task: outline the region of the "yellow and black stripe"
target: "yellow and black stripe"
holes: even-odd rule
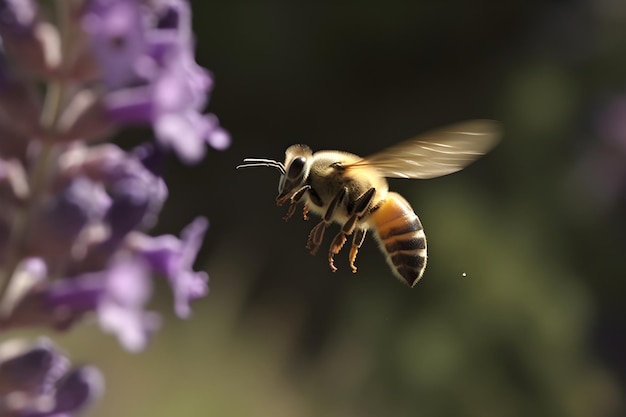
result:
[[[408,202],[400,195],[394,192],[390,192],[384,201],[370,216],[370,223],[374,226],[375,234],[381,248],[385,253],[389,264],[397,277],[413,287],[422,276],[427,262],[427,248],[426,237],[421,222]]]

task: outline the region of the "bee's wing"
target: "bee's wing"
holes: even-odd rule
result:
[[[426,133],[378,152],[346,166],[346,168],[355,169],[362,167],[373,167],[386,177],[399,178],[415,178],[424,179],[433,178],[453,173],[462,169],[495,146],[501,134],[500,123],[490,120],[471,120],[452,125]]]

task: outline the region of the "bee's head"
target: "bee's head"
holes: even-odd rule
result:
[[[278,188],[279,194],[277,197],[277,201],[283,200],[297,191],[306,183],[310,170],[310,162],[312,154],[312,150],[306,145],[297,144],[291,146],[287,149],[284,163],[285,171],[281,176]]]
[[[305,185],[310,171],[312,151],[307,145],[296,144],[289,147],[286,151],[284,164],[274,160],[259,158],[248,158],[244,159],[244,163],[236,167],[237,169],[250,167],[265,166],[276,168],[281,172],[278,189],[279,194],[276,199],[278,204],[281,205],[296,192]]]

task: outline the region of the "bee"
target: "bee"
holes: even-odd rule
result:
[[[403,178],[426,179],[447,175],[461,170],[494,147],[500,136],[500,124],[490,120],[470,120],[429,132],[365,157],[337,150],[326,150],[314,152],[306,145],[300,144],[292,145],[286,150],[284,162],[262,158],[247,158],[235,168],[272,167],[281,172],[276,202],[279,207],[289,201],[290,205],[284,218],[285,222],[293,215],[299,202],[303,201],[303,216],[306,221],[310,211],[322,218],[309,233],[306,248],[314,255],[320,249],[326,228],[334,221],[342,227],[332,240],[328,254],[328,263],[334,273],[337,269],[334,264],[334,256],[340,252],[348,237],[353,236],[349,256],[349,265],[353,273],[357,271],[355,264],[358,251],[364,241],[367,231],[372,231],[394,275],[412,288],[423,276],[427,261],[427,246],[425,233],[421,222],[411,206],[400,194],[390,191],[386,178]]]

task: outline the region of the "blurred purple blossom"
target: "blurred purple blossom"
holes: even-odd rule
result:
[[[69,366],[69,361],[57,352],[51,342],[45,338],[41,338],[30,346],[17,340],[0,344],[0,392],[3,396],[16,389],[25,392],[37,395],[50,389],[49,385],[66,372]]]
[[[147,16],[145,4],[135,1],[117,1],[92,0],[83,19],[83,25],[92,36],[93,51],[100,66],[107,90],[103,100],[109,118],[117,123],[151,124],[160,143],[176,152],[185,163],[197,163],[203,158],[207,144],[217,149],[225,149],[230,143],[229,135],[220,127],[216,116],[202,114],[214,82],[209,72],[196,63],[194,57],[194,42],[191,30],[191,15],[188,3],[183,0],[168,0],[150,8]]]
[[[22,34],[20,35],[30,34],[34,25],[37,12],[37,9],[33,0],[2,0],[0,3],[0,33],[4,37],[6,36],[4,32],[8,32],[14,34]]]
[[[43,199],[41,213],[38,219],[34,222],[31,253],[50,258],[57,256],[68,256],[79,236],[86,230],[88,226],[102,221],[105,214],[111,205],[111,199],[107,194],[102,186],[83,176],[76,176],[60,190],[47,198]]]
[[[108,89],[113,90],[124,87],[136,82],[138,65],[146,50],[146,44],[144,23],[145,19],[142,12],[144,5],[139,1],[120,1],[92,0],[87,3],[87,7],[82,19],[82,26],[86,33],[90,35],[91,43],[95,55],[98,60],[103,81]]]
[[[14,417],[47,417],[70,416],[89,405],[100,396],[104,388],[104,383],[100,373],[95,367],[85,366],[69,369],[70,362],[48,339],[41,338],[35,342],[30,344],[21,341],[13,340],[0,345],[0,415]]]
[[[203,271],[197,272],[193,271],[193,264],[200,247],[209,222],[204,218],[197,218],[181,232],[181,239],[171,235],[152,237],[137,233],[133,235],[129,245],[147,262],[154,272],[165,275],[172,289],[174,295],[175,311],[178,316],[186,319],[191,313],[189,303],[198,298],[205,296],[208,291],[208,275]]]
[[[208,274],[192,269],[209,222],[200,216],[182,231],[180,238],[170,235],[151,237],[146,230],[155,224],[168,195],[162,168],[167,151],[173,150],[184,163],[199,163],[205,155],[207,146],[225,150],[231,139],[214,114],[204,114],[214,82],[212,74],[195,61],[190,7],[188,0],[79,0],[71,2],[52,2],[44,7],[37,1],[0,0],[0,319],[0,332],[15,327],[45,327],[57,330],[70,330],[85,316],[95,316],[103,332],[113,334],[124,348],[134,353],[143,350],[161,323],[158,313],[146,309],[153,294],[153,280],[163,275],[174,293],[174,310],[181,319],[191,316],[190,302],[208,294]],[[0,415],[23,417],[71,417],[102,391],[101,373],[88,365],[69,370],[69,361],[49,341],[42,339],[7,357],[0,345]],[[136,124],[151,127],[157,140],[128,151],[107,142],[109,133]]]
[[[121,344],[129,351],[137,352],[145,348],[151,334],[159,328],[160,320],[156,313],[146,312],[144,308],[152,294],[152,286],[148,268],[142,260],[128,258],[116,260],[104,270],[84,274],[59,281],[33,295],[40,301],[36,303],[42,309],[41,315],[45,317],[57,317],[62,321],[56,321],[54,325],[61,326],[72,323],[87,313],[93,312],[97,314],[100,326],[104,332],[116,335]]]
[[[148,270],[144,263],[136,260],[123,260],[118,262],[107,271],[106,284],[106,292],[98,307],[98,315],[101,328],[106,332],[115,333],[124,347],[131,351],[140,351],[146,346],[149,336],[158,329],[160,322],[158,317],[155,313],[144,312],[144,306],[149,300],[152,293],[152,287]]]

